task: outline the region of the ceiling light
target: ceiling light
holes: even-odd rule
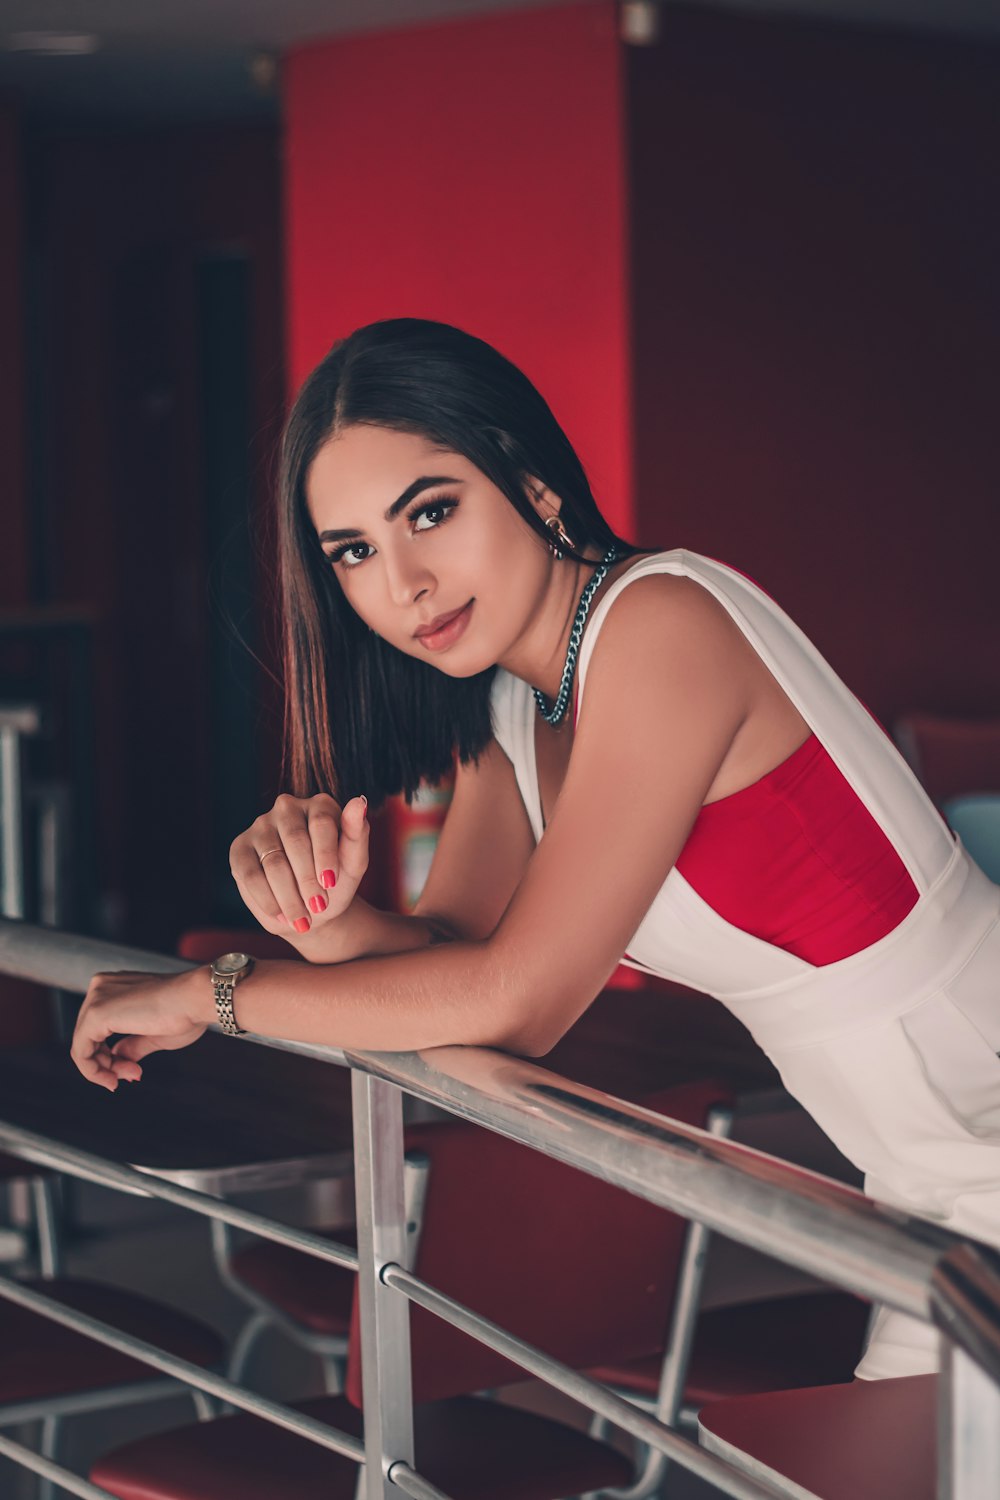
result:
[[[659,0],[622,0],[620,8],[620,35],[625,43],[636,46],[650,46],[659,40],[661,16]]]

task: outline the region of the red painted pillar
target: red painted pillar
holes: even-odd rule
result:
[[[632,534],[627,222],[622,51],[611,0],[445,21],[318,42],[292,51],[286,63],[286,202],[289,371],[293,391],[336,338],[371,320],[397,316],[428,317],[454,323],[494,344],[533,379],[577,447],[600,503],[614,526]]]

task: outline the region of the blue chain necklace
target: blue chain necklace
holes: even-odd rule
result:
[[[544,720],[551,725],[558,724],[565,714],[569,701],[570,691],[585,624],[593,598],[619,554],[613,545],[607,552],[583,591],[573,624],[558,695],[551,709],[544,694],[536,688],[532,688],[538,710]]]

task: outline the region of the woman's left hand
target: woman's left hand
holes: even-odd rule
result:
[[[201,1037],[215,1013],[211,983],[204,968],[168,976],[134,972],[98,973],[91,980],[77,1020],[70,1052],[73,1061],[85,1078],[114,1092],[121,1080],[137,1081],[143,1076],[139,1060],[157,1050],[175,1050],[190,1045]],[[121,1038],[110,1047],[108,1039],[117,1034]]]

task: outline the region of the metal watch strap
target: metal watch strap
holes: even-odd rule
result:
[[[233,1008],[234,981],[232,977],[217,976],[212,979],[219,1023],[225,1034],[236,1036],[245,1034],[244,1029],[239,1027],[236,1021]]]

